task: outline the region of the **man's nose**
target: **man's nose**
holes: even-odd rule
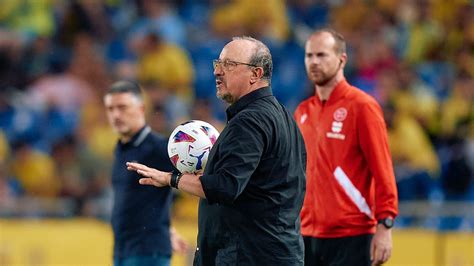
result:
[[[320,61],[317,57],[312,57],[310,58],[309,59],[309,64],[312,65],[319,65]]]
[[[120,111],[116,109],[114,109],[110,111],[110,115],[114,118],[120,117]]]
[[[216,76],[222,75],[223,73],[221,65],[217,65],[214,69],[213,74]]]

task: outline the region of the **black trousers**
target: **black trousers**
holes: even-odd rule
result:
[[[336,238],[323,238],[303,237],[305,246],[305,266],[371,266],[370,253],[370,246],[373,236],[371,233],[366,235]]]

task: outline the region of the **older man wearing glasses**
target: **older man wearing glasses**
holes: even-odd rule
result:
[[[136,171],[144,177],[139,182],[144,185],[167,186],[171,183],[176,188],[201,198],[199,206],[199,230],[194,265],[303,265],[303,242],[300,232],[300,222],[299,213],[301,209],[305,192],[305,183],[306,153],[303,139],[291,115],[275,98],[270,87],[272,71],[272,59],[269,50],[261,41],[248,37],[239,37],[234,39],[223,48],[219,58],[213,62],[216,80],[217,96],[231,105],[226,109],[227,124],[210,153],[207,166],[203,175],[184,174],[179,177],[175,174],[163,172],[135,163],[126,163],[129,170]]]

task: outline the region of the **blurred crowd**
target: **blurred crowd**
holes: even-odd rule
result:
[[[0,12],[0,217],[85,216],[107,218],[110,211],[110,169],[116,137],[107,123],[102,102],[103,93],[113,81],[120,79],[136,80],[146,92],[149,124],[157,131],[167,136],[178,123],[191,119],[208,121],[221,131],[225,122],[225,105],[216,99],[212,63],[225,43],[233,36],[248,35],[264,41],[270,48],[274,59],[273,92],[291,111],[303,99],[314,93],[312,84],[307,81],[304,66],[304,41],[315,28],[330,26],[341,32],[348,43],[348,64],[345,72],[348,81],[374,96],[384,108],[401,202],[415,200],[438,201],[474,201],[474,2],[469,0],[262,0],[175,0],[3,0]]]

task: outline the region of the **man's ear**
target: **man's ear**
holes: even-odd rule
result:
[[[145,115],[147,110],[146,109],[146,107],[144,102],[142,102],[140,106],[140,109]]]
[[[251,83],[252,84],[256,82],[261,79],[262,79],[263,75],[263,68],[259,67],[254,67],[251,73],[250,81]]]
[[[347,54],[343,53],[340,59],[339,67],[344,66],[345,66],[345,64],[347,61]]]

